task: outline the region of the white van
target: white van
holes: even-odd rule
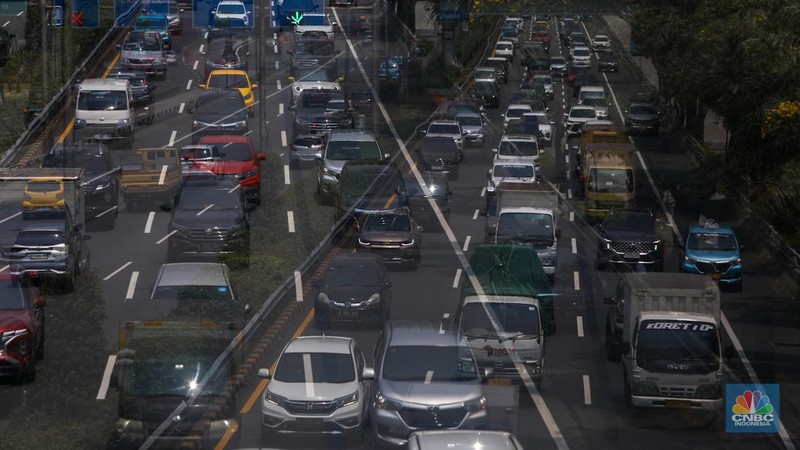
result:
[[[133,97],[130,82],[125,79],[86,79],[77,86],[77,96],[73,137],[75,141],[88,140],[124,140],[132,145],[134,138],[134,132],[135,118],[133,108]]]
[[[605,89],[601,86],[594,85],[592,86],[584,86],[580,88],[578,99],[578,104],[594,107],[597,113],[597,119],[604,119],[608,118],[608,111],[609,103]]]

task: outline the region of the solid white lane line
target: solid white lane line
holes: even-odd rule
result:
[[[169,140],[168,147],[170,147],[174,146],[175,141],[177,134],[177,130],[173,130],[171,133],[170,139]]]
[[[290,233],[294,233],[295,232],[295,228],[294,217],[293,211],[287,211],[288,228]]]
[[[430,370],[428,371],[427,371],[424,382],[424,384],[431,384],[432,379],[434,371]]]
[[[195,60],[194,64],[193,65],[193,71],[196,71],[199,63],[199,60]]]
[[[185,104],[183,101],[179,106],[178,114],[183,114],[185,109]]]
[[[574,289],[575,291],[579,291],[580,289],[580,276],[578,271],[574,271]]]
[[[196,216],[198,216],[204,213],[210,209],[214,206],[214,204],[210,204],[203,209],[196,213]]]
[[[453,288],[457,288],[460,282],[460,281],[462,274],[462,268],[458,268],[456,271],[452,286]]]
[[[294,271],[294,275],[296,295],[296,302],[303,302],[303,292],[302,277],[300,271]]]
[[[468,251],[468,248],[471,240],[471,236],[468,235],[465,240],[462,250],[463,251],[465,252]]]
[[[132,261],[129,261],[114,271],[112,272],[104,278],[103,277],[103,281],[107,281],[120,272],[132,264]]]
[[[283,130],[281,132],[281,143],[282,147],[286,147],[288,144],[286,132],[287,131]]]
[[[190,81],[189,79],[186,86],[186,90],[190,90],[191,89],[192,81],[194,81],[190,79]]]
[[[0,224],[12,219],[21,215],[21,212],[18,212],[16,213],[1,220],[0,219]]]
[[[290,166],[288,165],[284,165],[284,170],[285,184],[288,185],[290,184]]]
[[[584,331],[583,318],[582,316],[578,316],[576,317],[577,329],[577,333],[578,337],[584,337]]]
[[[160,175],[158,184],[161,185],[163,185],[165,181],[166,174],[168,169],[168,166],[166,165],[162,165],[162,169]]]
[[[157,244],[155,245],[159,245],[165,241],[174,234],[177,233],[177,230],[173,230],[161,239],[155,243]]]
[[[147,234],[151,233],[151,231],[153,223],[155,217],[155,213],[156,212],[152,211],[148,213],[148,217],[145,226],[144,233]]]
[[[274,44],[274,53],[277,54],[279,53],[279,50],[277,44]]]
[[[591,397],[591,392],[589,375],[583,375],[583,383],[584,397],[584,401],[585,405],[590,405],[592,404]]]
[[[577,253],[577,242],[576,238],[571,238],[571,241],[572,253],[575,254]]]
[[[138,271],[132,271],[131,276],[127,290],[125,300],[129,300],[133,298],[136,285],[138,279],[139,273]]]
[[[100,386],[96,398],[98,400],[105,400],[110,383],[111,377],[115,363],[116,359],[116,355],[109,355]]]
[[[472,219],[475,220],[476,220],[479,214],[479,209],[476,209],[474,212]]]

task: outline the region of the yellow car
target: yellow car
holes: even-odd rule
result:
[[[65,191],[64,182],[58,178],[42,178],[29,180],[24,190],[24,194],[22,203],[23,213],[26,215],[43,211],[60,211],[65,209]]]
[[[211,71],[205,84],[200,84],[199,87],[203,89],[213,89],[236,88],[241,94],[244,100],[245,105],[250,108],[251,116],[254,110],[253,108],[255,101],[255,94],[252,92],[259,86],[256,84],[252,84],[246,71],[242,70],[226,69],[219,69]]]

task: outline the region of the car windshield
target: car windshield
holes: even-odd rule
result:
[[[400,232],[411,231],[411,223],[409,217],[406,215],[394,214],[370,214],[367,218],[363,226],[363,230],[369,232]]]
[[[506,113],[506,117],[509,118],[518,118],[522,117],[523,114],[526,113],[530,112],[530,109],[516,108],[509,108]]]
[[[481,126],[483,123],[481,118],[477,116],[458,116],[456,119],[462,127],[465,126]]]
[[[231,98],[229,97],[223,97],[213,98],[206,102],[200,104],[196,112],[198,116],[208,114],[218,115],[224,117],[233,115],[237,113],[241,113],[244,107],[243,101],[241,100],[241,96]]]
[[[576,48],[572,51],[574,56],[583,57],[589,57],[591,53],[590,49],[584,48]]]
[[[15,241],[15,245],[24,246],[53,246],[63,244],[66,242],[63,232],[45,231],[46,230],[38,231],[30,230],[28,231],[22,231],[18,233]]]
[[[517,303],[475,302],[464,305],[460,326],[461,333],[468,337],[509,334],[536,337],[540,334],[538,308],[533,305]]]
[[[301,96],[300,103],[303,108],[325,108],[333,99],[343,99],[343,94],[335,94],[319,90],[304,90]]]
[[[322,138],[310,137],[303,137],[295,139],[294,144],[298,146],[305,147],[321,147],[323,143]]]
[[[651,105],[635,104],[631,105],[630,112],[632,115],[641,115],[652,116],[656,115],[655,108]]]
[[[128,51],[156,52],[160,52],[162,50],[160,45],[158,41],[154,39],[146,39],[144,40],[128,41],[123,45],[123,50]]]
[[[361,265],[353,265],[339,264],[329,268],[325,274],[323,281],[323,285],[329,287],[362,286],[367,287],[376,287],[380,286],[380,277],[377,268],[373,266]]]
[[[35,182],[29,182],[26,187],[27,192],[38,192],[43,193],[57,191],[63,191],[63,184],[56,182],[39,181]]]
[[[332,141],[327,144],[325,154],[325,158],[331,160],[359,160],[382,159],[380,148],[376,142],[364,141]]]
[[[24,288],[20,282],[8,280],[0,281],[0,311],[23,310],[28,308],[28,302],[26,299]]]
[[[212,301],[233,301],[232,294],[228,286],[212,285],[188,285],[184,286],[166,285],[158,285],[154,291],[153,295],[153,299],[171,300]]]
[[[324,82],[328,82],[335,81],[336,77],[331,75],[327,70],[319,68],[320,69],[314,69],[298,70],[296,74],[296,81],[313,82],[319,81]]]
[[[624,231],[655,231],[655,217],[647,212],[625,211],[616,210],[609,214],[604,225],[606,229]]]
[[[199,189],[193,188],[183,190],[180,196],[179,203],[179,208],[185,210],[199,210],[203,211],[224,209],[225,210],[238,210],[242,208],[239,198],[240,193],[236,190],[231,192],[229,189]]]
[[[439,183],[430,181],[426,183],[433,199],[446,199],[448,194],[444,185],[440,181]],[[420,185],[415,182],[406,182],[405,186],[406,188],[406,194],[410,197],[424,197],[425,195],[424,191]]]
[[[504,44],[497,44],[496,48],[499,50],[511,50],[513,49],[513,45],[512,44],[508,44],[502,43]]]
[[[694,250],[730,251],[733,251],[737,249],[737,243],[734,235],[728,233],[706,232],[690,233],[687,243],[688,248]]]
[[[537,156],[539,155],[537,142],[532,140],[530,141],[501,141],[500,145],[498,148],[498,154],[502,156]]]
[[[596,107],[607,107],[608,105],[607,101],[602,97],[584,97],[582,104],[584,105]]]
[[[505,238],[512,237],[545,238],[552,240],[554,235],[552,215],[537,213],[525,213],[501,212],[498,222],[497,229],[497,235]]]
[[[428,134],[439,134],[460,135],[461,131],[459,130],[459,126],[454,124],[431,124],[428,129]]]
[[[234,15],[240,15],[245,14],[246,11],[244,5],[240,4],[219,4],[217,10],[217,14]]]
[[[318,56],[333,56],[335,52],[334,42],[327,39],[323,40],[299,40],[295,45],[295,56],[309,55]]]
[[[78,109],[90,111],[119,111],[128,109],[128,100],[126,91],[88,90],[81,90],[78,96]]]
[[[589,173],[587,184],[588,191],[603,193],[629,193],[633,191],[634,176],[632,170],[624,169],[592,169]]]
[[[571,118],[596,118],[596,113],[594,108],[571,108],[569,115]]]
[[[534,167],[525,165],[495,165],[493,171],[493,176],[497,178],[533,178],[534,174]]]
[[[137,28],[152,29],[164,29],[168,28],[168,22],[166,18],[148,17],[138,17],[135,25]]]
[[[246,75],[242,74],[213,74],[209,77],[208,86],[210,88],[240,88],[245,89],[250,88],[250,84]]]
[[[701,322],[689,325],[685,322],[662,320],[664,321],[647,320],[642,322],[638,331],[638,337],[637,360],[665,360],[670,361],[683,360],[687,362],[700,361],[715,362],[719,354],[719,344],[717,328],[714,324]]]
[[[336,353],[312,352],[306,353],[290,352],[282,355],[275,370],[273,380],[285,383],[320,383],[341,384],[355,381],[355,369],[353,359],[350,354]]]
[[[430,383],[474,382],[478,380],[478,370],[470,350],[464,346],[434,346],[419,345],[415,346],[389,346],[383,359],[382,377],[391,381]]]

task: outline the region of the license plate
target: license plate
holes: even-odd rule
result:
[[[440,171],[444,170],[444,166],[438,165],[433,165],[435,166],[431,166],[431,170],[436,171]]]
[[[30,259],[40,260],[49,258],[47,253],[32,253],[34,254],[30,254]]]
[[[512,380],[507,378],[492,378],[487,380],[487,384],[489,385],[500,386],[511,386],[512,384]]]
[[[358,311],[338,311],[338,315],[341,317],[351,318],[358,317]]]
[[[677,400],[666,400],[664,405],[668,408],[681,409],[687,409],[691,408],[691,402],[689,401]]]
[[[712,273],[711,276],[712,279],[715,280],[720,280],[721,276],[721,274],[717,273]]]
[[[295,424],[300,427],[314,427],[322,425],[323,421],[321,418],[317,419],[318,418],[298,418],[295,420]]]
[[[627,259],[638,260],[640,256],[638,253],[634,253],[630,252],[624,254],[624,258]]]
[[[217,251],[221,249],[221,246],[216,244],[201,244],[200,247],[201,250],[210,251]]]

